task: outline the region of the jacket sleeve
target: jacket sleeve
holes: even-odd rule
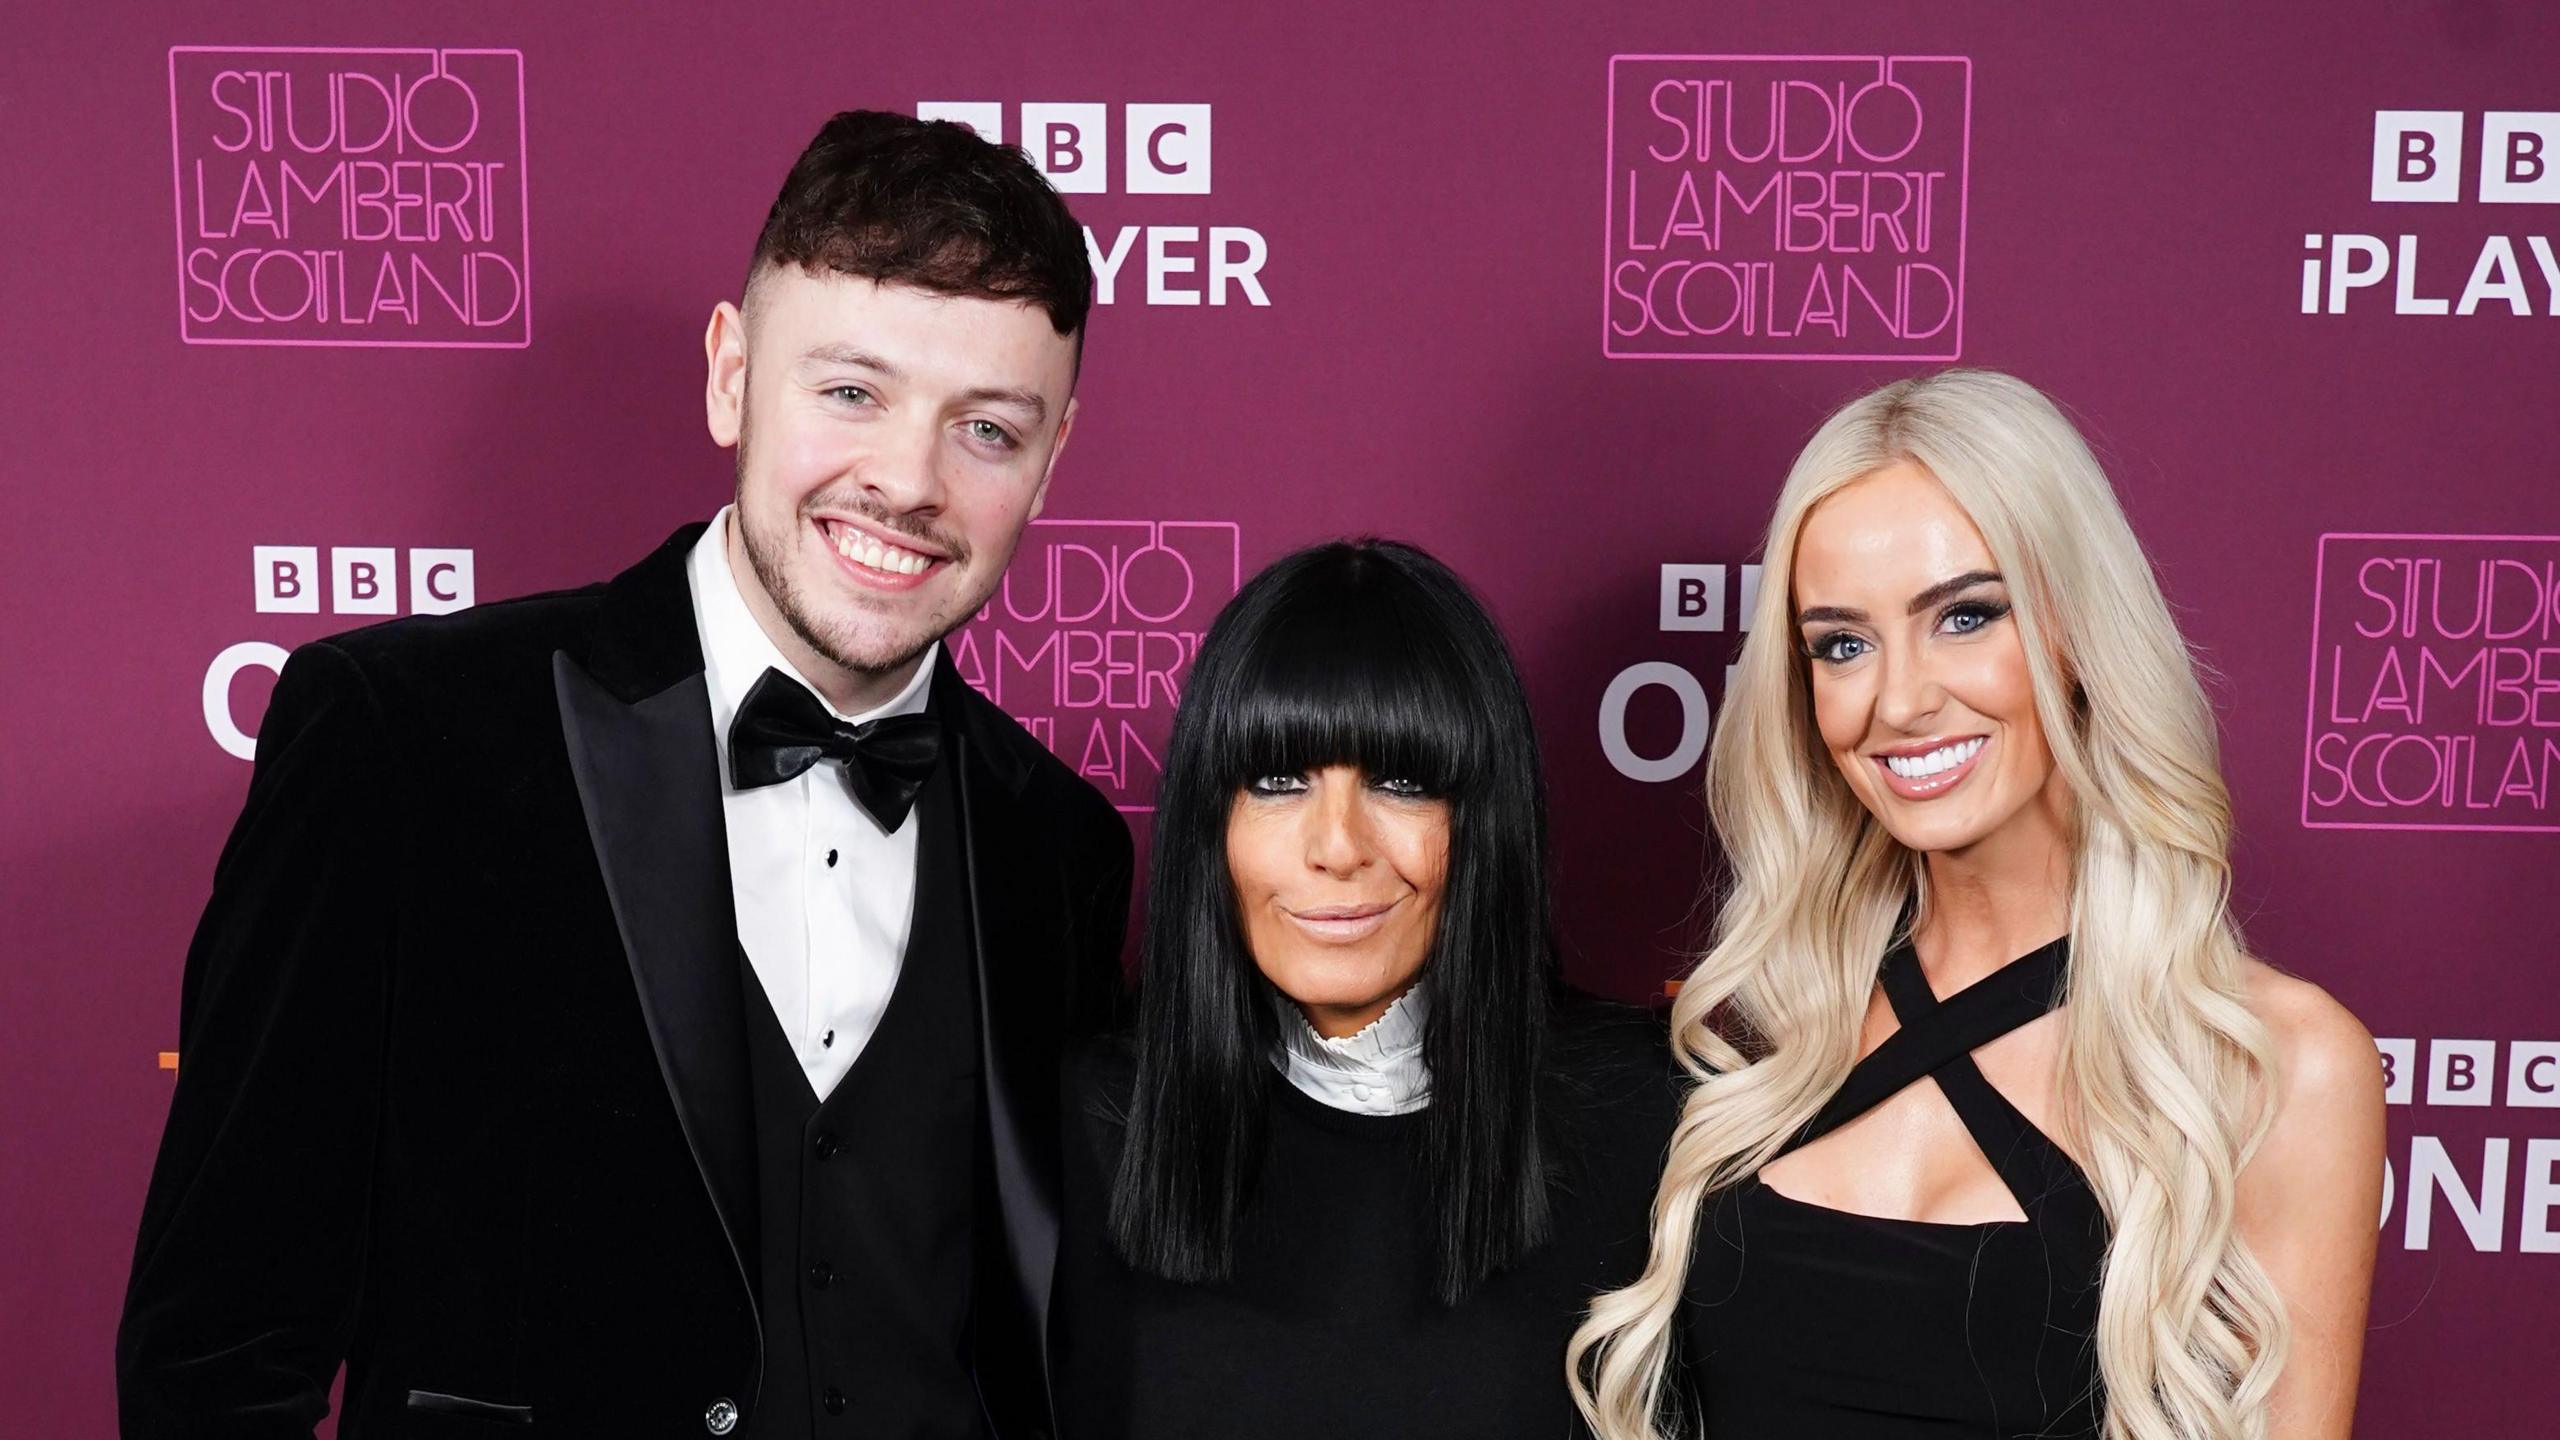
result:
[[[300,649],[282,669],[262,728],[248,797],[216,867],[213,892],[187,954],[180,1006],[178,1078],[147,1195],[116,1347],[120,1426],[125,1440],[311,1436],[347,1347],[362,1278],[370,1175],[381,1104],[398,808],[377,705],[363,675],[345,653],[324,642]]]

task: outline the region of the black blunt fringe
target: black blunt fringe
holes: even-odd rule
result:
[[[1433,990],[1423,1049],[1431,1084],[1419,1162],[1431,1205],[1437,1297],[1450,1305],[1547,1238],[1551,1223],[1547,1160],[1536,1096],[1558,979],[1550,916],[1545,798],[1535,734],[1517,670],[1495,624],[1455,574],[1423,551],[1394,541],[1324,543],[1284,558],[1253,578],[1219,614],[1194,661],[1170,739],[1156,807],[1130,1126],[1113,1188],[1110,1225],[1117,1248],[1136,1269],[1180,1282],[1216,1282],[1232,1275],[1238,1221],[1253,1196],[1272,1085],[1287,1083],[1272,1064],[1292,1005],[1260,972],[1245,944],[1225,852],[1229,811],[1248,780],[1341,764],[1412,780],[1451,805],[1449,865],[1436,934],[1422,973]]]

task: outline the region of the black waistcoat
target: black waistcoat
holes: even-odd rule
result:
[[[979,1113],[975,980],[955,786],[948,762],[928,781],[915,810],[921,825],[913,921],[907,948],[882,1019],[856,1062],[823,1103],[817,1099],[760,984],[742,958],[758,1159],[761,1262],[759,1300],[765,1358],[758,1398],[746,1429],[755,1440],[801,1440],[812,1435],[977,1440],[986,1433],[970,1362],[970,1323]]]

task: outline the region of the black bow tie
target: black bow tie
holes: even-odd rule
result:
[[[838,720],[807,687],[768,667],[748,693],[731,726],[729,740],[732,777],[739,789],[752,789],[793,779],[824,759],[839,761],[855,799],[890,833],[899,829],[939,758],[943,727],[929,715],[891,716],[855,725]]]

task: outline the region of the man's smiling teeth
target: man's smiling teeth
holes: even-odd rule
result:
[[[918,574],[933,564],[931,557],[886,544],[863,532],[846,527],[837,527],[834,539],[835,550],[843,557],[873,569],[895,574]]]
[[[1892,755],[1881,757],[1888,768],[1898,776],[1908,779],[1924,778],[1953,768],[1972,758],[1986,742],[1984,737],[1976,737],[1913,756]]]

